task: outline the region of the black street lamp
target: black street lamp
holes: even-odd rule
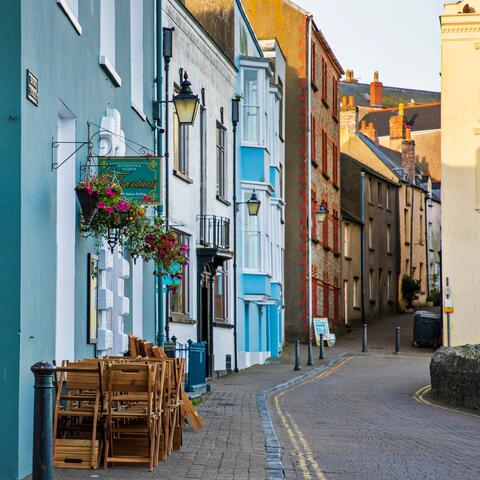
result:
[[[260,205],[261,203],[256,194],[255,190],[254,189],[250,198],[246,203],[249,215],[252,216],[257,216],[259,211]]]
[[[179,93],[173,97],[175,108],[179,123],[181,125],[189,126],[194,125],[195,120],[199,107],[200,102],[198,95],[194,95],[191,89],[191,83],[188,79],[188,75],[184,71],[184,76]]]
[[[323,223],[327,217],[328,211],[323,202],[322,202],[321,206],[320,206],[318,211],[316,212],[318,221],[321,223]]]

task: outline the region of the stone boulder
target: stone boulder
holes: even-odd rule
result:
[[[432,392],[433,397],[438,400],[455,406],[473,409],[480,409],[480,345],[466,345],[455,347],[442,347],[436,351],[431,360],[430,369]]]

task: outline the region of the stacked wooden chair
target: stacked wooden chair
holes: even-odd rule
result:
[[[185,370],[184,358],[169,358],[161,348],[132,336],[129,339],[129,353],[123,357],[110,357],[65,363],[56,369],[56,398],[54,420],[54,467],[73,468],[98,468],[102,457],[105,469],[115,464],[146,464],[151,471],[159,461],[165,461],[173,451],[181,448],[185,418],[195,430],[203,426],[203,421],[183,389]]]

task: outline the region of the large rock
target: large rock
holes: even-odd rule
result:
[[[456,347],[442,347],[436,351],[432,358],[430,365],[432,392],[434,398],[452,405],[473,409],[480,409],[480,345],[465,345]]]

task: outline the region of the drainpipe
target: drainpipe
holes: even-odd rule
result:
[[[233,333],[234,339],[234,372],[239,373],[238,362],[238,336],[237,313],[238,290],[237,279],[237,258],[238,254],[237,249],[237,121],[233,121],[233,196],[232,200],[233,206],[233,245],[234,253],[233,262],[234,288],[233,286],[234,298],[233,313],[234,329]],[[239,98],[232,100],[232,108],[236,108],[239,109]]]
[[[427,298],[430,293],[430,284],[429,261],[429,249],[428,214],[428,194],[425,194],[424,201],[425,205],[424,209],[425,213],[424,220],[425,225],[424,228],[425,239],[426,261],[426,276]]]
[[[162,91],[161,87],[162,83],[162,34],[162,9],[161,0],[155,0],[154,5],[154,34],[155,38],[154,43],[154,101],[156,106],[155,110],[157,110],[154,116],[155,128],[154,134],[156,155],[160,157],[163,147],[162,142],[161,119],[161,111]],[[162,280],[160,276],[155,276],[156,280],[155,282],[157,314],[156,336],[157,344],[163,347],[165,341],[164,328],[163,289]],[[156,206],[156,216],[162,215],[161,206]]]
[[[411,210],[410,227],[410,278],[412,278],[413,274],[413,240],[414,216],[415,198],[415,194],[414,179],[411,184],[412,192]]]
[[[307,240],[307,255],[308,259],[307,263],[308,293],[307,306],[308,304],[308,339],[311,340],[312,319],[313,315],[312,294],[313,289],[312,280],[312,206],[311,183],[312,172],[311,171],[311,158],[312,154],[311,147],[312,143],[311,116],[312,109],[311,102],[312,55],[311,54],[312,32],[312,23],[313,15],[307,16],[307,30],[308,28],[307,38],[307,114],[306,122],[307,128],[307,219],[307,227],[308,231]]]
[[[365,226],[365,173],[363,170],[361,173],[361,239],[361,307],[362,325],[365,325],[365,240],[364,236]]]

